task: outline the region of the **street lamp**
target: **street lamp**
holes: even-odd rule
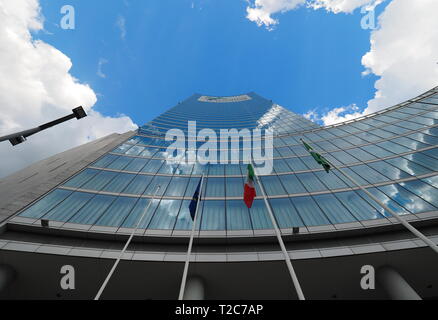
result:
[[[39,132],[59,124],[64,122],[75,118],[79,120],[87,116],[87,115],[82,106],[72,109],[73,113],[64,117],[58,119],[39,126],[31,129],[0,137],[0,142],[4,141],[9,140],[13,146],[23,143],[26,139],[26,138]]]

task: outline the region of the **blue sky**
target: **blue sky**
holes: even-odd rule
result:
[[[438,85],[437,41],[438,35],[438,1],[433,0],[112,0],[0,0],[0,41],[1,45],[0,74],[5,75],[0,82],[0,134],[4,135],[30,128],[69,113],[75,107],[83,105],[89,116],[79,121],[70,121],[32,137],[31,141],[14,147],[6,143],[0,144],[0,178],[37,161],[113,133],[124,133],[135,129],[194,93],[214,95],[234,95],[253,91],[297,113],[311,115],[314,120],[327,125],[337,123],[372,113],[412,98]],[[75,9],[75,30],[61,29],[61,7],[71,4]],[[360,13],[362,8],[375,8],[376,30],[362,29],[361,22],[368,15]]]
[[[60,50],[72,60],[73,67],[70,73],[84,83],[89,84],[99,97],[94,109],[110,117],[122,113],[128,115],[137,124],[145,123],[195,92],[216,95],[233,95],[254,91],[297,113],[303,113],[315,109],[322,113],[332,108],[357,104],[362,111],[375,92],[374,85],[377,77],[373,75],[362,76],[361,58],[370,48],[370,30],[362,30],[360,23],[363,15],[357,9],[351,14],[335,14],[303,7],[274,16],[281,20],[271,31],[246,19],[247,2],[243,0],[159,0],[155,1],[132,0],[92,1],[70,0],[69,4],[75,8],[76,20],[75,30],[64,30],[59,27],[61,17],[60,8],[65,4],[65,0],[41,0],[45,31],[39,31],[35,36]],[[120,21],[124,21],[125,35],[120,26]],[[100,77],[98,73],[99,61],[102,61]],[[379,6],[378,13],[385,7]]]

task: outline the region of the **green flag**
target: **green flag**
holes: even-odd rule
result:
[[[320,154],[312,150],[314,149],[311,146],[301,139],[300,139],[305,147],[318,164],[320,164],[325,170],[328,174],[330,171],[331,167],[328,161]]]

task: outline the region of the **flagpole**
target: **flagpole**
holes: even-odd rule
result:
[[[179,296],[178,300],[183,300],[185,289],[188,271],[193,242],[196,225],[197,218],[198,214],[198,210],[200,206],[200,204],[202,200],[202,191],[204,178],[204,174],[203,173],[201,180],[198,202],[196,208],[191,232],[189,244],[187,253],[185,263],[183,274],[181,282]]]
[[[298,296],[299,300],[306,300],[302,290],[294,269],[291,262],[285,246],[281,236],[281,234],[276,221],[273,213],[268,202],[265,191],[263,186],[260,182],[258,175],[256,173],[255,177],[259,186],[260,186],[266,207],[269,213],[270,218],[275,230],[277,238],[284,256],[284,258],[294,285],[296,292]]]
[[[99,300],[108,283],[119,263],[135,234],[138,229],[140,224],[149,208],[154,200],[156,195],[161,187],[159,184],[152,198],[147,207],[146,207],[137,223],[135,228],[128,239],[126,243],[119,256],[115,262],[112,268],[108,274],[106,278],[94,299],[95,300]]]
[[[433,250],[438,254],[438,246],[417,229],[390,208],[371,193],[365,188],[357,182],[349,175],[345,172],[333,164],[333,163],[326,159],[329,164],[339,171],[347,178],[352,182],[382,207],[389,212],[390,212],[393,217],[400,223],[429,246]]]

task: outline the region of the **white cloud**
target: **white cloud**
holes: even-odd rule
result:
[[[28,141],[16,147],[12,147],[8,142],[0,143],[1,164],[0,169],[0,178],[36,161],[49,156],[114,132],[125,132],[136,128],[132,120],[125,116],[107,117],[92,109],[97,100],[96,95],[92,89],[86,84],[81,83],[69,73],[72,66],[71,60],[63,53],[45,42],[33,39],[30,31],[38,31],[43,29],[43,25],[38,0],[0,0],[0,41],[1,45],[0,56],[0,98],[0,136],[14,132],[30,128],[70,113],[73,108],[82,105],[90,116],[79,121],[73,120],[31,137]]]
[[[380,77],[375,84],[376,91],[374,98],[367,102],[367,106],[361,113],[354,110],[346,110],[338,112],[341,108],[336,108],[321,117],[326,125],[337,123],[373,113],[412,98],[438,85],[438,41],[438,20],[435,13],[438,12],[438,1],[434,0],[411,1],[407,0],[392,0],[379,17],[379,28],[372,32],[370,42],[371,46],[370,51],[363,56],[362,63],[366,69],[363,74],[374,74]]]
[[[363,56],[362,63],[365,68],[363,76],[373,74],[379,77],[375,84],[375,97],[369,101],[362,113],[355,107],[337,107],[319,117],[326,125],[348,120],[378,111],[416,96],[438,85],[438,40],[438,20],[435,15],[438,10],[438,0],[423,0],[419,1],[405,0],[390,0],[384,12],[378,18],[379,27],[371,32],[370,45],[370,51]],[[365,7],[368,11],[385,1],[383,0],[256,0],[249,2],[247,18],[260,26],[264,26],[270,29],[279,22],[271,15],[295,9],[300,6],[305,6],[315,9],[323,9],[333,13],[351,13],[359,7]],[[307,116],[314,119],[320,119],[313,109]]]
[[[324,125],[330,125],[345,121],[351,120],[355,118],[360,117],[362,114],[359,110],[358,106],[354,104],[344,107],[338,107],[333,109],[321,116],[321,120],[323,121]]]
[[[120,32],[121,39],[124,40],[126,36],[127,32],[126,27],[126,19],[122,16],[118,16],[116,23],[116,26],[119,28]]]
[[[97,75],[102,78],[106,78],[106,74],[104,74],[102,69],[103,65],[108,63],[108,60],[104,58],[100,58],[98,62],[98,66]]]
[[[328,11],[335,13],[351,13],[356,9],[360,7],[367,6],[368,9],[372,8],[383,2],[385,0],[253,0],[255,1],[248,0],[249,5],[247,8],[247,18],[251,21],[256,22],[258,26],[265,26],[268,30],[272,30],[273,26],[279,23],[278,19],[275,19],[271,16],[278,13],[283,13],[297,8],[304,5],[314,9],[325,9]]]
[[[351,13],[355,10],[360,7],[367,6],[367,9],[371,9],[384,1],[385,0],[309,0],[308,3],[309,6],[315,9],[319,9],[323,8],[331,12],[336,13]]]
[[[270,16],[276,13],[289,11],[294,9],[300,5],[304,4],[307,0],[255,0],[254,4],[247,7],[247,18],[251,21],[256,22],[260,26],[265,26],[269,28],[274,25],[279,21],[274,19]]]
[[[318,113],[316,109],[312,109],[314,110],[309,110],[307,113],[303,114],[303,117],[314,122],[321,120]]]
[[[362,63],[367,71],[380,77],[375,84],[376,91],[374,99],[370,100],[365,111],[366,114],[374,112],[414,97],[438,85],[438,20],[436,16],[438,9],[438,1],[432,0],[411,1],[407,0],[393,0],[379,17],[380,28],[372,32],[370,41],[371,45],[370,51],[363,56]]]

